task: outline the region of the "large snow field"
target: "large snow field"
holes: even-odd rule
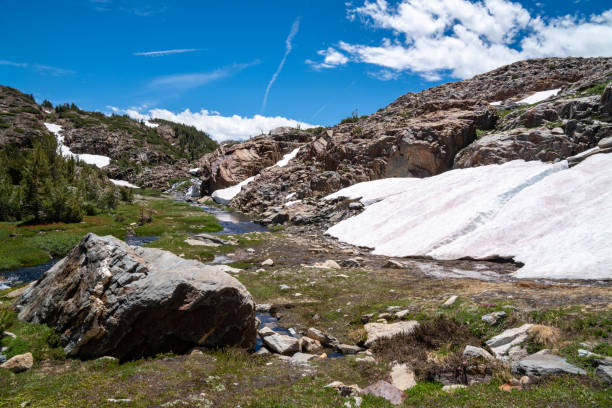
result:
[[[497,257],[510,258],[525,265],[514,274],[520,278],[585,279],[612,279],[612,161],[612,154],[591,156],[576,167],[568,169],[566,162],[551,164],[536,162],[513,161],[504,164],[454,170],[427,179],[390,179],[388,186],[396,186],[398,192],[394,195],[382,187],[386,182],[378,181],[358,184],[337,192],[334,196],[367,197],[366,202],[380,201],[367,207],[365,211],[330,228],[327,233],[348,243],[373,248],[375,254],[391,256],[427,256],[442,260],[464,258],[485,259]]]

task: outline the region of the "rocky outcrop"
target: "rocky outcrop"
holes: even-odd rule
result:
[[[612,80],[612,58],[546,58],[515,63],[464,81],[449,83],[419,92],[404,95],[385,108],[369,116],[349,118],[336,126],[309,130],[298,155],[284,168],[260,169],[272,163],[259,153],[255,159],[263,162],[257,167],[252,160],[239,160],[237,153],[217,151],[202,165],[210,171],[202,179],[213,189],[237,183],[260,172],[231,202],[231,206],[273,222],[300,224],[328,222],[330,216],[318,217],[324,209],[316,205],[304,205],[308,198],[316,200],[330,193],[359,182],[389,177],[425,177],[435,175],[456,167],[469,167],[518,159],[553,161],[575,155],[595,146],[599,140],[609,135],[608,93],[599,96],[601,83]],[[264,146],[267,152],[286,151],[275,138],[288,137],[295,132],[281,129],[268,136],[231,148],[240,150],[249,146]],[[561,93],[550,100],[533,106],[519,105],[518,101],[536,92],[561,88]],[[301,199],[299,206],[288,211],[283,205]],[[288,217],[276,217],[282,212],[287,212]]]
[[[256,337],[255,305],[251,296],[244,286],[215,266],[204,265],[196,261],[182,259],[166,251],[157,249],[132,247],[111,236],[104,237],[88,234],[74,249],[22,295],[18,301],[19,318],[26,321],[47,324],[55,327],[67,354],[83,358],[92,358],[108,355],[124,360],[166,352],[185,352],[194,347],[238,346],[250,349],[254,346]]]
[[[32,96],[23,93],[16,89],[0,85],[0,149],[12,146],[19,148],[32,148],[33,142],[48,132],[43,123],[44,113],[43,109],[37,104]]]
[[[213,152],[202,157],[195,165],[200,169],[202,184],[202,194],[210,194],[214,191],[235,185],[248,178],[258,174],[265,168],[273,165],[279,161],[283,155],[311,140],[313,136],[307,132],[289,128],[276,129],[268,136],[260,136],[247,141],[229,145],[223,145]]]

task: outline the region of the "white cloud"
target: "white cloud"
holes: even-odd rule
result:
[[[153,87],[165,87],[182,90],[193,88],[233,75],[253,65],[259,64],[259,61],[254,61],[249,63],[235,64],[220,68],[211,72],[203,73],[177,74],[159,77],[151,81],[149,85]]]
[[[399,71],[387,70],[384,69],[376,72],[368,72],[368,76],[383,81],[396,80],[400,75]]]
[[[332,47],[329,47],[325,50],[321,50],[316,53],[324,57],[324,61],[320,63],[310,60],[306,60],[307,63],[311,65],[316,69],[329,68],[333,68],[348,63],[349,59],[343,54],[338,51]]]
[[[175,54],[182,53],[187,53],[200,51],[200,49],[170,49],[172,50],[151,51],[143,52],[139,52],[133,53],[133,55],[138,56],[157,57]]]
[[[295,36],[299,30],[299,26],[300,18],[298,17],[293,23],[289,34],[286,40],[286,48],[285,53],[276,71],[273,75],[266,88],[263,100],[262,105],[261,111],[263,112],[265,109],[270,90],[275,81],[282,70],[286,60],[288,56],[292,50],[292,41]]]
[[[398,5],[390,5],[386,0],[364,1],[362,6],[348,9],[348,18],[354,21],[358,20],[375,28],[392,31],[393,37],[384,39],[379,45],[353,44],[341,41],[337,45],[346,55],[340,54],[349,61],[371,64],[398,72],[405,71],[415,72],[429,80],[436,80],[447,74],[460,78],[466,78],[521,59],[550,56],[599,56],[612,55],[612,9],[586,18],[567,16],[552,19],[544,16],[532,15],[519,3],[508,0],[402,0]],[[313,66],[331,68],[340,65],[326,62],[330,50],[336,51],[331,48],[317,52],[326,59],[319,63],[309,61]],[[380,79],[390,78],[390,75],[382,75]]]
[[[199,112],[192,112],[188,109],[182,112],[175,113],[165,109],[152,109],[145,113],[140,112],[137,108],[131,108],[123,110],[111,106],[107,106],[113,113],[126,114],[134,119],[145,121],[156,118],[163,119],[196,127],[198,129],[207,133],[212,137],[219,142],[229,140],[243,140],[263,133],[267,133],[274,128],[282,126],[293,127],[299,127],[302,129],[317,127],[314,125],[279,116],[270,117],[259,115],[255,115],[252,117],[245,117],[237,115],[227,116],[223,116],[217,112],[203,109]]]
[[[59,76],[74,73],[74,71],[67,69],[60,68],[46,65],[36,64],[20,62],[16,62],[4,60],[0,60],[0,65],[22,68],[28,69],[37,72],[45,74],[49,74],[55,76]]]

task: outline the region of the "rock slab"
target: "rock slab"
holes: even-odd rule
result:
[[[250,349],[254,346],[256,338],[255,304],[251,295],[241,283],[215,266],[181,258],[169,252],[157,249],[132,247],[112,236],[101,237],[89,233],[68,255],[54,266],[19,298],[17,305],[21,320],[54,326],[61,335],[61,342],[70,357],[93,358],[108,355],[124,360],[170,352],[183,353],[195,347],[237,346]]]
[[[542,350],[542,351],[522,359],[516,363],[513,368],[514,371],[529,376],[542,376],[546,375],[564,373],[585,375],[586,371],[567,362],[565,358],[544,352],[548,350]]]
[[[368,394],[384,398],[390,402],[394,405],[400,405],[407,398],[406,394],[393,385],[385,381],[381,380],[363,389],[363,394]]]
[[[368,323],[363,326],[367,333],[367,339],[365,343],[365,347],[370,347],[377,341],[382,338],[391,338],[402,333],[410,333],[420,324],[416,321],[403,321],[389,324],[385,323]]]
[[[1,367],[10,371],[14,373],[18,373],[23,372],[28,370],[32,367],[34,362],[33,356],[29,351],[28,353],[17,355],[11,358],[1,365],[0,366]]]

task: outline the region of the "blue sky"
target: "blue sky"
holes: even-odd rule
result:
[[[416,91],[450,80],[464,78],[519,59],[552,55],[612,56],[612,6],[603,1],[583,0],[546,2],[497,0],[477,2],[467,0],[337,1],[236,1],[59,0],[51,1],[3,2],[0,21],[6,39],[0,43],[0,83],[34,94],[39,101],[46,98],[55,103],[73,102],[87,110],[127,112],[134,117],[163,117],[195,125],[221,139],[246,137],[279,125],[296,123],[333,125],[357,108],[360,114],[372,113],[407,92]]]

